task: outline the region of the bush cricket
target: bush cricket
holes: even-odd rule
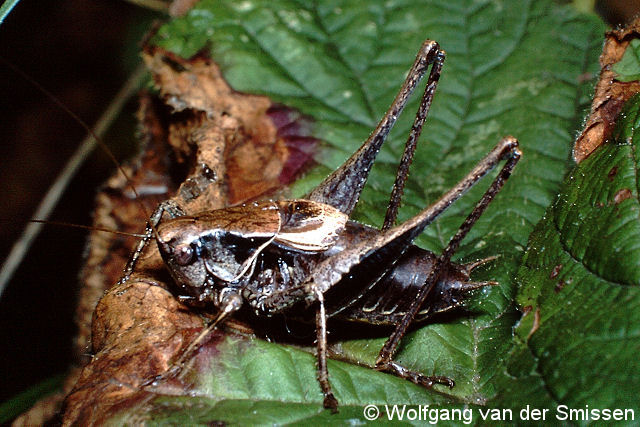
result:
[[[127,266],[120,283],[126,282],[134,269],[138,258],[150,240],[155,239],[165,263],[175,282],[175,291],[186,304],[215,306],[218,317],[194,340],[175,366],[176,370],[205,341],[207,336],[219,323],[242,307],[247,305],[258,317],[284,313],[290,316],[315,320],[317,345],[318,380],[324,395],[324,407],[336,412],[339,403],[332,393],[327,366],[327,317],[377,324],[394,325],[395,329],[379,353],[374,369],[388,372],[426,387],[438,383],[453,387],[454,381],[444,376],[428,376],[408,370],[392,360],[400,342],[411,322],[426,320],[434,314],[461,306],[468,292],[496,282],[474,282],[469,278],[471,270],[489,260],[460,265],[450,261],[462,240],[509,177],[521,155],[514,137],[505,137],[461,180],[433,204],[402,224],[394,226],[409,167],[439,79],[445,54],[436,42],[427,40],[423,44],[397,96],[371,135],[347,161],[302,199],[257,202],[188,215],[173,201],[163,202],[151,216],[146,233]],[[428,72],[427,84],[401,159],[384,223],[380,230],[357,223],[349,218],[359,198],[377,154],[416,86]],[[502,160],[506,163],[442,253],[437,255],[412,245],[413,240],[440,214]]]
[[[424,322],[435,314],[461,307],[470,291],[496,282],[472,282],[470,275],[473,269],[493,258],[462,264],[453,263],[451,259],[461,242],[509,177],[521,155],[516,138],[506,136],[462,179],[435,202],[404,223],[395,225],[403,191],[417,143],[434,96],[446,54],[435,41],[426,40],[422,45],[410,70],[395,99],[369,137],[355,153],[304,198],[288,200],[264,201],[189,214],[173,201],[162,202],[150,217],[146,232],[126,267],[120,283],[126,282],[134,271],[139,257],[150,241],[155,240],[166,266],[175,282],[175,293],[184,303],[218,309],[216,317],[187,348],[168,374],[175,373],[206,341],[208,334],[225,319],[244,306],[259,316],[282,314],[315,322],[317,347],[317,376],[324,398],[324,407],[336,412],[339,404],[332,391],[327,366],[327,319],[333,317],[344,320],[394,326],[394,330],[380,351],[374,367],[426,387],[440,383],[453,388],[453,380],[443,376],[426,376],[403,367],[392,359],[411,322]],[[399,165],[382,229],[367,226],[350,219],[381,147],[416,87],[426,74],[427,83]],[[504,166],[440,255],[414,246],[412,241],[457,199],[503,160]]]

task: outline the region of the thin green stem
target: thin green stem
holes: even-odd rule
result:
[[[7,16],[18,3],[21,0],[6,0],[0,7],[0,24],[2,24]]]

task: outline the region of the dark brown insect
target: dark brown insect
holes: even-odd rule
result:
[[[327,369],[327,318],[332,317],[375,324],[394,325],[395,329],[379,353],[375,369],[392,373],[428,388],[436,383],[454,386],[451,379],[439,376],[427,376],[409,370],[393,362],[393,356],[409,325],[414,321],[424,321],[434,314],[460,306],[470,291],[495,282],[472,282],[470,272],[486,260],[460,265],[450,261],[462,240],[509,177],[521,154],[516,139],[505,137],[457,184],[433,204],[403,224],[394,226],[409,167],[440,76],[445,54],[436,42],[425,41],[395,100],[369,138],[345,163],[328,177],[304,199],[262,202],[210,211],[188,216],[173,202],[165,202],[152,214],[146,235],[132,257],[121,281],[126,281],[134,269],[138,257],[149,241],[155,238],[163,258],[175,281],[177,292],[182,299],[195,305],[212,305],[218,309],[217,319],[186,349],[181,361],[186,360],[219,322],[243,306],[249,306],[259,317],[282,313],[302,317],[315,313],[317,335],[318,379],[324,395],[324,407],[336,411],[338,403],[331,390]],[[416,86],[430,68],[427,85],[401,160],[382,230],[360,224],[348,218],[359,198],[377,154]],[[412,245],[413,240],[441,213],[503,159],[507,162],[440,256]]]

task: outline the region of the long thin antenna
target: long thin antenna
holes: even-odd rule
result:
[[[28,222],[40,223],[49,225],[60,226],[68,228],[76,228],[85,230],[105,232],[107,233],[125,236],[132,237],[143,238],[147,236],[145,234],[133,233],[125,232],[102,227],[89,226],[57,221],[43,220],[32,219]]]
[[[30,77],[0,57],[1,61],[39,89],[61,108],[73,117],[88,133],[76,151],[66,164],[40,203],[33,216],[43,221],[49,217],[70,181],[75,175],[88,156],[95,148],[97,144],[101,145],[130,184],[130,179],[110,151],[101,140],[101,137],[111,125],[127,101],[137,90],[141,85],[146,74],[146,68],[141,64],[137,67],[119,91],[96,123],[95,128],[91,129],[88,125],[53,95]],[[20,237],[14,244],[0,271],[0,297],[35,239],[42,229],[43,224],[39,222],[31,222],[25,228]],[[138,199],[136,189],[132,187],[134,193]]]

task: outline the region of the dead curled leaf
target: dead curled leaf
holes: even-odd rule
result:
[[[171,196],[188,213],[192,214],[258,198],[292,181],[310,161],[317,141],[310,134],[310,121],[286,107],[272,104],[268,98],[235,92],[224,81],[217,66],[205,57],[199,56],[186,60],[154,47],[146,49],[144,57],[162,97],[171,108],[147,95],[143,97],[140,111],[144,150],[138,159],[125,167],[146,207],[143,211],[123,176],[117,175],[110,179],[98,197],[96,225],[139,233],[149,213],[158,202]],[[64,403],[63,424],[90,424],[104,422],[118,410],[142,403],[157,390],[146,386],[170,368],[204,324],[202,317],[182,304],[172,293],[171,281],[153,242],[145,249],[130,280],[109,289],[117,280],[136,240],[94,232],[91,238],[88,260],[83,275],[86,282],[78,312],[80,331],[76,347],[79,353],[85,352],[89,342],[89,313],[93,312],[91,328],[92,357],[82,371]]]
[[[595,91],[589,115],[582,131],[575,143],[573,151],[573,158],[578,163],[585,159],[598,147],[606,142],[611,135],[617,117],[626,101],[640,91],[640,81],[623,82],[616,80],[612,66],[621,60],[631,40],[640,38],[640,18],[639,17],[624,29],[610,31],[606,33],[606,39],[600,59],[601,72]]]
[[[227,173],[228,204],[235,204],[263,195],[291,182],[305,164],[311,159],[317,140],[310,135],[310,121],[293,110],[283,106],[273,104],[267,97],[243,94],[234,91],[224,80],[217,65],[204,56],[196,56],[187,62],[166,51],[159,53],[159,49],[153,49],[144,56],[147,66],[154,71],[154,78],[164,98],[175,111],[193,110],[203,112],[209,117],[216,117],[234,123],[222,123],[222,129],[227,132],[224,148],[224,161]],[[171,141],[176,150],[182,150],[183,138],[178,138]]]

